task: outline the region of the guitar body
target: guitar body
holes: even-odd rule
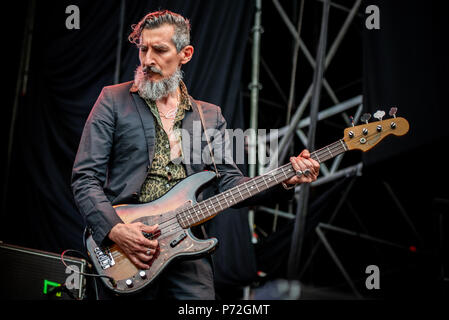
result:
[[[180,182],[162,197],[150,203],[131,205],[119,205],[114,207],[119,217],[126,223],[141,222],[148,225],[159,224],[160,233],[156,238],[159,243],[159,248],[151,261],[149,270],[140,270],[131,262],[120,248],[116,244],[106,247],[99,247],[90,235],[87,239],[87,250],[98,273],[113,278],[114,282],[104,277],[102,279],[106,286],[113,291],[120,294],[133,293],[140,291],[157,277],[169,263],[178,258],[198,258],[213,251],[218,242],[215,238],[201,240],[194,237],[190,229],[183,229],[176,218],[176,213],[180,208],[196,203],[196,196],[201,188],[216,177],[214,172],[204,171],[190,176]],[[174,218],[167,223],[168,218]]]

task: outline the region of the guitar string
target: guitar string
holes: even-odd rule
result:
[[[158,224],[160,225],[159,226],[165,223],[170,222],[172,222],[170,224],[159,229],[160,233],[160,235],[159,236],[155,235],[148,237],[149,240],[153,240],[155,239],[162,240],[167,237],[183,229],[179,223],[178,222],[177,216],[175,216],[167,219]],[[177,214],[179,214],[183,213],[186,209],[188,210],[194,207],[195,205],[188,208],[187,208]],[[178,225],[175,228],[171,228],[167,233],[166,229],[167,229],[174,225]],[[282,175],[283,175],[283,172],[278,172],[277,174]],[[115,256],[120,255],[122,255],[117,253]],[[279,168],[277,168],[278,170],[279,171]],[[202,202],[198,203],[201,204]]]
[[[316,158],[317,161],[322,162],[334,157],[342,151],[346,151],[344,143],[342,139],[311,153],[311,158]],[[191,210],[196,211],[200,210],[204,216],[203,209],[209,211],[208,206],[210,209],[211,205],[207,206],[206,201],[207,200],[212,203],[214,199],[213,209],[216,209],[216,204],[221,205],[222,204],[230,205],[223,194],[222,199],[219,198],[220,194],[216,196],[209,198],[201,202],[184,209],[177,214],[182,219],[187,215],[191,217],[194,212],[188,212]],[[259,185],[264,188],[268,183],[265,178],[269,176],[270,172],[276,171],[276,173],[270,175],[275,179],[274,185],[269,178],[270,185],[267,189],[279,183],[277,180],[279,175],[285,175],[284,169],[291,165],[288,163],[265,174],[245,182],[247,185],[250,181],[256,186],[257,190]],[[243,187],[241,184],[226,191],[226,194],[231,194],[235,201],[235,196],[241,195],[243,201],[247,195],[252,196],[252,193],[248,190],[239,190]],[[161,222],[159,225],[169,222],[173,222],[166,226],[167,227],[160,228],[161,234],[163,230],[168,228],[175,224],[178,221],[173,221],[178,218],[176,217],[171,217],[166,220]],[[174,232],[179,228],[170,229],[170,234]],[[190,218],[186,218],[186,222],[189,222]],[[162,239],[160,235],[158,239]],[[328,157],[330,153],[331,157]],[[202,204],[204,208],[201,208]],[[154,239],[153,237],[148,239]]]
[[[345,139],[341,139],[329,145],[315,151],[311,153],[311,158],[321,163],[330,159],[343,152],[348,150]],[[222,204],[224,204],[229,206],[229,204],[223,193],[220,200],[219,195],[214,196],[192,206],[187,208],[179,213],[182,220],[187,215],[191,218],[195,211],[206,209],[209,207],[204,201],[209,200],[212,204],[213,209],[216,209],[216,205],[220,206],[223,211]],[[256,187],[268,184],[265,179],[271,172],[277,170],[278,172],[274,175],[284,174],[283,169],[290,164],[288,164],[272,170],[269,172],[250,180],[244,183],[253,182]],[[247,195],[252,196],[251,192],[242,188],[244,185],[238,185],[226,191],[226,194],[230,194],[235,200],[235,196],[241,195],[243,201]],[[365,136],[367,140],[380,133],[375,132]],[[355,139],[348,142],[350,143],[360,141],[360,140]],[[390,128],[383,131],[387,133],[393,130]],[[190,218],[186,218],[185,219],[188,224]],[[279,183],[277,182],[269,187],[267,189]],[[193,213],[188,211],[193,209]],[[200,207],[204,204],[203,208]],[[215,211],[212,215],[216,214]]]
[[[212,201],[214,197],[220,206],[222,199],[219,199],[220,194],[216,196],[209,198],[182,210],[173,217],[171,217],[166,220],[162,221],[159,225],[169,222],[173,222],[167,226],[160,229],[161,235],[157,237],[153,235],[147,239],[151,240],[156,238],[161,240],[183,229],[179,223],[177,227],[172,229],[167,233],[162,234],[162,231],[175,224],[178,222],[178,216],[183,216],[186,212],[190,215],[193,214],[187,212],[197,206],[201,210],[201,206],[204,202],[205,205],[203,209],[207,209],[206,200]],[[347,152],[346,141],[341,139],[329,145],[311,153],[311,158],[321,163],[330,159],[341,153],[340,151]],[[269,172],[243,183],[246,184],[252,181],[256,186],[260,183],[261,187],[263,183],[268,184],[265,179],[270,173],[274,178],[276,182],[273,186],[279,184],[276,175],[285,175],[284,169],[292,165],[288,163],[280,167],[274,169]],[[242,194],[240,189],[237,189],[242,185],[238,185],[226,191],[226,193],[233,193],[237,190],[243,199],[237,202],[238,203],[246,198],[242,195],[248,193],[251,197],[252,195],[249,190],[243,190],[243,194]],[[367,135],[366,138],[370,138],[379,133],[376,133]],[[387,133],[392,130],[394,129],[387,129]],[[358,140],[352,140],[348,142],[357,141]],[[332,151],[336,152],[335,156]],[[330,153],[331,157],[328,157]],[[272,173],[274,170],[276,173]],[[266,189],[269,189],[271,186]]]
[[[222,204],[226,203],[225,208],[230,205],[226,198],[226,194],[231,194],[235,201],[235,196],[240,195],[245,199],[248,195],[252,197],[252,193],[248,190],[239,190],[243,187],[241,184],[222,193],[222,199],[219,198],[220,195],[215,196],[184,209],[177,214],[183,220],[188,223],[194,212],[200,210],[202,215],[205,216],[203,212],[205,208],[208,212],[211,207],[206,204],[207,200],[212,204],[213,209],[216,209],[216,204],[220,205],[221,209],[224,210]],[[250,182],[254,184],[259,191],[259,186],[264,187],[268,184],[266,177],[270,176],[269,181],[270,185],[267,189],[279,183],[278,180],[279,176],[286,175],[284,168],[292,167],[290,163],[287,163],[286,165],[276,168],[265,174],[245,182],[247,184]],[[323,154],[330,154],[333,158],[332,150],[335,153],[344,149],[340,140],[328,146],[311,153],[311,157],[316,154],[321,152],[322,154],[321,158],[324,159]],[[160,225],[176,218],[174,217],[161,222]],[[173,222],[164,228],[168,228],[178,221],[171,221]],[[273,184],[271,180],[273,176],[275,183]],[[269,174],[274,171],[277,173]],[[224,198],[225,202],[222,202]],[[202,204],[204,208],[201,208]],[[193,210],[193,212],[189,211]]]
[[[236,196],[245,199],[248,195],[252,197],[252,193],[248,189],[250,188],[243,188],[243,184],[241,184],[213,197],[207,199],[189,208],[186,208],[187,212],[181,212],[180,214],[191,216],[193,213],[187,211],[191,210],[196,211],[204,209],[208,210],[207,207],[211,208],[211,205],[208,206],[205,202],[208,200],[216,210],[219,204],[222,210],[223,208],[222,203],[225,207],[229,206],[229,202],[227,200],[227,195],[232,196],[235,201]],[[277,175],[286,175],[284,168],[291,168],[291,163],[287,163],[286,165],[282,166],[262,175],[243,183],[247,185],[251,183],[255,185],[258,190],[260,185],[264,188],[269,184],[271,185],[263,190],[265,190],[277,184],[279,184]],[[333,157],[337,154],[337,149],[341,149],[339,151],[345,150],[345,149],[339,140],[332,145],[334,146],[329,145],[330,150],[334,151],[334,153],[328,151],[326,147],[316,151],[314,153],[320,152],[326,154],[330,153]],[[321,159],[325,161],[332,157],[323,157],[322,153]],[[272,176],[275,182],[273,185],[271,178]],[[278,171],[275,173],[269,174],[274,171]],[[268,181],[265,178],[270,177]],[[203,209],[200,205],[204,205]],[[313,152],[311,156],[313,159]],[[250,187],[253,189],[254,185]]]
[[[341,139],[329,145],[311,153],[311,158],[315,158],[320,163],[328,160],[343,152],[347,151],[348,149],[345,139]],[[204,209],[209,212],[208,206],[204,201],[209,200],[212,204],[212,209],[216,209],[217,204],[221,206],[222,203],[229,206],[227,199],[222,192],[222,197],[220,200],[219,195],[212,197],[194,205],[190,208],[186,208],[187,212],[182,212],[178,213],[185,216],[186,213],[190,217],[195,211],[194,207],[198,207],[196,211],[201,211]],[[230,194],[235,200],[235,196],[239,196],[244,199],[237,201],[237,203],[245,199],[246,195],[253,196],[249,190],[239,190],[244,185],[239,185],[226,191],[226,194]],[[244,183],[247,184],[254,181],[255,186],[266,184],[268,184],[265,179],[269,173],[266,173]],[[280,174],[284,174],[283,169],[290,164],[287,164],[273,170],[279,170],[275,175]],[[365,136],[368,141],[374,136],[379,134],[379,132],[375,131],[374,132]],[[388,129],[383,129],[383,134],[388,133],[393,130],[390,126]],[[360,142],[360,139],[349,140],[349,143]],[[211,215],[217,214],[220,210],[217,212],[214,211]],[[185,218],[186,222],[188,223],[190,218],[189,218]],[[192,223],[197,223],[196,218]],[[187,211],[194,209],[192,213]],[[204,204],[203,208],[200,207]],[[263,180],[259,181],[255,182],[257,180]],[[279,182],[273,185],[273,186],[279,183]],[[198,222],[202,220],[201,218]]]
[[[231,194],[235,201],[235,196],[240,195],[245,199],[245,197],[254,195],[248,190],[240,190],[243,185],[238,185],[222,193],[222,198],[220,199],[219,195],[207,199],[189,207],[185,208],[181,211],[175,217],[171,217],[166,220],[162,221],[159,225],[169,222],[172,222],[168,225],[159,229],[165,236],[169,236],[164,230],[176,224],[178,215],[183,220],[189,224],[192,219],[188,218],[192,216],[194,212],[199,210],[205,218],[203,210],[209,211],[206,201],[211,202],[215,200],[213,207],[215,210],[217,203],[223,209],[222,203],[229,207],[229,203],[225,197],[225,194]],[[275,185],[279,184],[278,180],[279,176],[286,176],[285,168],[291,167],[291,163],[288,163],[278,168],[276,168],[265,174],[245,182],[246,184],[253,183],[259,191],[259,186],[264,188],[268,183],[265,178],[269,176],[274,178],[274,185],[271,180],[269,181],[270,185],[267,189]],[[332,150],[336,154],[338,151],[345,150],[340,140],[311,153],[311,157],[317,154],[321,153],[321,159],[318,155],[319,160],[326,161],[328,156],[324,157],[323,155],[330,154],[332,159],[333,155]],[[170,229],[170,234],[179,231],[179,227],[174,229]],[[163,239],[162,234],[157,239]],[[154,237],[149,237],[149,239],[154,239]],[[201,208],[202,204],[204,208]],[[193,210],[193,212],[189,211]]]

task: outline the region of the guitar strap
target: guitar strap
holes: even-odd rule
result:
[[[202,110],[202,106],[198,103],[197,104],[201,122],[203,127],[204,132],[208,146],[211,157],[216,175],[217,178],[220,178],[220,175],[217,169],[216,164],[214,159],[214,155],[213,151],[208,134],[207,135],[206,127]]]
[[[207,134],[205,122],[202,110],[202,107],[198,102],[197,105],[200,117],[206,139],[211,157],[216,175],[217,178],[220,178],[220,175],[218,171],[215,163],[213,150],[210,141],[208,134]],[[209,238],[204,226],[204,224],[203,223],[200,227],[202,232],[205,239]]]

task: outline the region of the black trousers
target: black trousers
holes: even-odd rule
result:
[[[141,292],[135,294],[123,296],[118,296],[106,288],[101,280],[96,280],[99,300],[116,300],[114,299],[126,300],[215,300],[215,294],[213,276],[213,270],[211,257],[204,257],[204,258],[193,260],[181,260],[172,262],[156,279]]]

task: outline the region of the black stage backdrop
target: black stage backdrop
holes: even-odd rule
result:
[[[119,27],[120,1],[37,1],[32,45],[28,91],[20,100],[14,135],[12,166],[10,171],[6,207],[2,214],[1,241],[54,252],[61,252],[65,249],[82,249],[82,236],[84,222],[75,206],[70,186],[71,169],[84,123],[102,88],[113,83],[115,69]],[[132,25],[136,23],[148,12],[160,9],[168,9],[188,17],[192,25],[192,43],[195,48],[194,58],[185,68],[185,81],[191,95],[198,99],[220,105],[230,128],[244,128],[243,108],[240,90],[242,69],[251,67],[242,64],[253,15],[252,1],[126,1],[120,72],[120,82],[131,80],[138,63],[138,50],[126,40]],[[256,273],[254,254],[251,243],[246,210],[232,210],[215,218],[210,226],[210,235],[220,239],[220,248],[215,255],[217,286],[240,285],[252,280]],[[15,78],[20,54],[20,47],[28,2],[14,4],[9,14],[7,32],[10,45],[9,75]],[[65,12],[67,5],[77,5],[80,10],[80,29],[68,30],[64,24],[68,16]],[[9,126],[14,80],[8,86],[8,108],[5,112],[4,125]],[[1,158],[7,158],[5,151]]]
[[[394,106],[398,108],[398,116],[405,117],[410,122],[410,131],[403,138],[388,137],[373,149],[363,155],[363,176],[358,178],[345,201],[333,225],[411,247],[409,251],[397,249],[337,233],[327,232],[328,238],[338,257],[361,293],[366,297],[379,298],[431,298],[441,294],[443,269],[448,270],[447,229],[443,223],[443,211],[447,216],[449,196],[447,184],[449,177],[446,167],[449,109],[447,94],[449,86],[449,34],[449,1],[399,0],[364,0],[360,8],[361,20],[357,21],[363,42],[363,83],[364,111],[372,114],[377,110],[385,110],[387,120],[389,108]],[[330,188],[321,193],[323,187],[318,187],[307,217],[304,251],[302,261],[303,267],[317,241],[314,229],[319,222],[327,223],[351,178],[332,183]],[[291,222],[256,246],[259,269],[277,277],[285,277],[293,223]],[[306,284],[351,291],[332,259],[324,249],[319,250],[301,279]],[[370,263],[379,263],[382,275],[381,291],[368,291],[365,286],[364,275],[359,272]],[[380,30],[368,30],[365,26],[365,8],[370,5],[377,5],[380,13]],[[347,69],[357,68],[356,62],[347,58],[346,65]],[[332,30],[332,23],[335,11],[331,9],[329,30]],[[324,136],[323,131],[317,131],[317,138]],[[419,254],[413,255],[414,247],[418,249]],[[354,152],[347,157],[358,155]]]
[[[364,27],[364,102],[367,110],[372,113],[380,109],[385,110],[388,118],[388,110],[393,106],[398,107],[398,116],[402,116],[408,119],[410,123],[410,132],[395,143],[383,143],[367,154],[365,158],[367,165],[398,155],[415,150],[420,147],[428,151],[435,161],[440,160],[435,156],[442,154],[443,148],[439,143],[445,141],[449,134],[446,123],[449,116],[449,106],[447,98],[447,89],[449,85],[449,45],[447,40],[449,35],[449,20],[447,16],[449,9],[449,2],[440,0],[428,1],[415,0],[411,1],[403,0],[389,1],[377,0],[373,1],[364,1],[365,7],[371,4],[378,6],[380,14],[380,30],[369,30]]]

